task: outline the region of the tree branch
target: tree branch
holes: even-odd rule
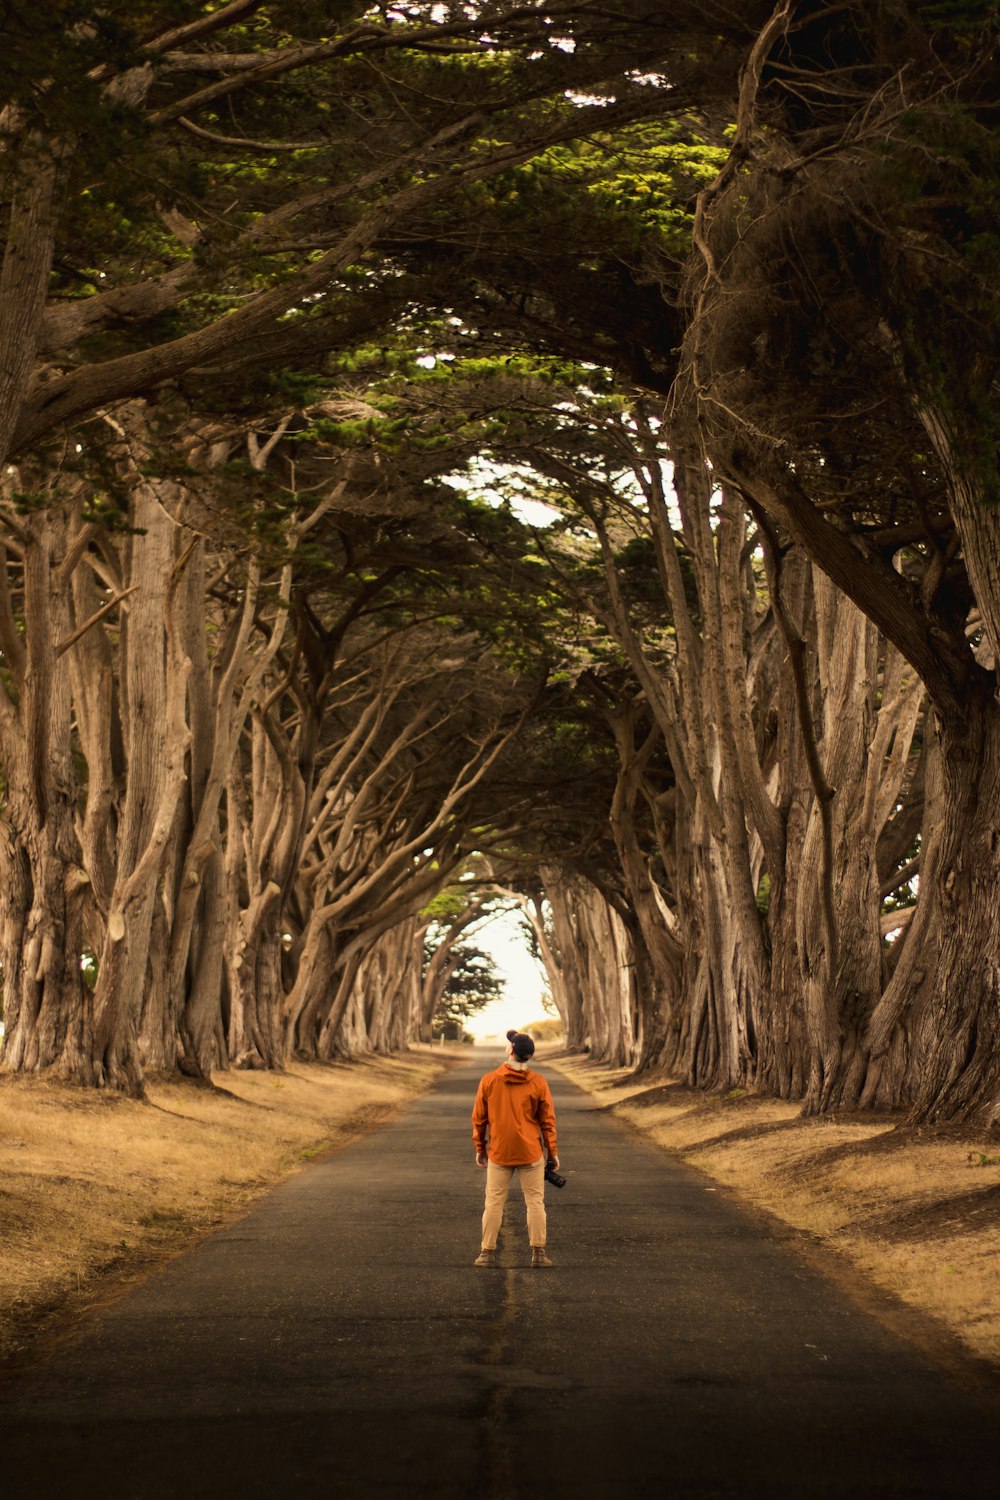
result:
[[[236,147],[242,150],[261,151],[267,153],[322,149],[331,143],[325,140],[298,142],[261,141],[239,136],[226,136],[207,130],[184,116],[180,116],[177,122],[192,134],[213,144]]]
[[[88,632],[91,628],[102,620],[118,605],[136,591],[139,585],[135,584],[116,595],[95,612],[76,630],[55,647],[54,655],[58,659]]]

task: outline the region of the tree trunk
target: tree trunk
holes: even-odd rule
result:
[[[282,997],[280,962],[281,921],[280,887],[271,881],[258,898],[244,911],[239,913],[235,930],[230,930],[227,945],[229,961],[230,1007],[228,1050],[232,1066],[242,1069],[283,1069],[284,1050],[279,1021]]]
[[[53,259],[55,226],[56,148],[31,131],[25,129],[8,152],[8,181],[14,185],[0,270],[0,464],[7,459],[31,381]],[[7,128],[12,124],[8,111]]]
[[[143,1090],[137,1031],[147,993],[150,940],[156,903],[185,776],[189,736],[186,717],[186,688],[190,662],[184,653],[175,612],[175,594],[186,558],[175,558],[174,545],[178,530],[151,484],[139,481],[133,493],[133,532],[129,540],[129,582],[135,585],[121,633],[123,716],[127,778],[117,870],[94,996],[94,1065],[98,1081],[137,1095]],[[166,974],[160,971],[149,1001],[151,1008],[167,1006]],[[162,1031],[162,1025],[147,1014],[147,1027]]]
[[[866,794],[869,745],[873,737],[877,649],[876,627],[822,575],[814,570],[818,662],[823,703],[823,789],[814,799],[799,862],[796,937],[801,968],[808,1051],[806,1113],[823,1110],[864,1071],[862,1038],[881,989],[881,945],[875,828]]]
[[[972,707],[964,725],[941,725],[941,820],[922,867],[918,913],[906,945],[918,974],[909,976],[911,993],[916,989],[912,1015],[905,1020],[913,1051],[909,1057],[897,1046],[894,1050],[893,1095],[909,1098],[911,1122],[959,1122],[986,1128],[1000,1120],[1000,928],[996,920],[996,896],[1000,875],[1000,707],[994,700]],[[895,1030],[891,986],[883,1010],[877,1011],[872,1028],[874,1048],[883,1052],[883,1075]]]
[[[676,1028],[683,970],[683,950],[677,936],[674,918],[655,889],[648,858],[644,856],[635,828],[636,806],[646,760],[653,747],[655,730],[639,750],[635,745],[634,711],[629,710],[609,716],[619,755],[619,774],[610,812],[610,825],[631,904],[635,913],[642,940],[632,946],[643,977],[636,997],[642,1026],[637,1059],[639,1067],[650,1066],[662,1056],[669,1033]]]
[[[0,708],[7,802],[2,841],[3,965],[5,1033],[2,1066],[7,1072],[28,1072],[51,1068],[64,1077],[89,1082],[91,1004],[80,966],[87,926],[88,880],[79,863],[75,832],[76,786],[72,749],[69,673],[58,643],[68,629],[67,601],[53,549],[66,546],[66,515],[57,510],[32,514],[24,526],[24,588],[25,638],[23,648],[4,642],[8,665],[19,691],[14,705],[4,691]]]
[[[579,966],[577,941],[573,928],[572,908],[566,882],[560,871],[553,867],[541,867],[540,872],[546,897],[552,916],[552,939],[549,950],[554,967],[548,971],[553,994],[562,996],[561,1013],[564,1025],[566,1048],[571,1051],[583,1051],[587,1038],[583,993]]]

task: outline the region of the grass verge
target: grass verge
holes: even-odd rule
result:
[[[418,1047],[401,1056],[330,1065],[291,1063],[285,1073],[236,1072],[219,1075],[215,1091],[176,1079],[150,1081],[148,1103],[32,1077],[0,1081],[0,1321],[0,1364],[17,1364],[41,1337],[71,1324],[83,1310],[133,1282],[158,1260],[177,1253],[216,1225],[247,1209],[265,1190],[320,1155],[342,1147],[391,1118],[465,1054],[463,1049]]]
[[[856,1114],[803,1119],[798,1105],[735,1090],[726,1095],[701,1093],[660,1076],[636,1079],[624,1070],[610,1070],[578,1057],[552,1057],[550,1061],[618,1118],[755,1205],[844,1257],[851,1269],[943,1325],[968,1352],[1000,1373],[1000,1140],[997,1135],[946,1127],[911,1128],[887,1117]]]

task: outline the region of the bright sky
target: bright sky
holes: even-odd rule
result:
[[[505,986],[507,999],[490,1005],[465,1021],[466,1029],[480,1041],[489,1038],[503,1039],[511,1028],[521,1029],[532,1022],[547,1018],[541,1000],[548,987],[543,968],[532,958],[516,912],[506,912],[476,933],[475,942],[492,955]]]

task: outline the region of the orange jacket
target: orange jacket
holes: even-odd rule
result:
[[[538,1160],[544,1143],[544,1154],[557,1156],[555,1113],[549,1086],[542,1076],[529,1070],[520,1070],[505,1063],[481,1079],[472,1114],[473,1141],[477,1152],[487,1151],[487,1127],[489,1134],[488,1158],[499,1165],[511,1166],[531,1164]]]

